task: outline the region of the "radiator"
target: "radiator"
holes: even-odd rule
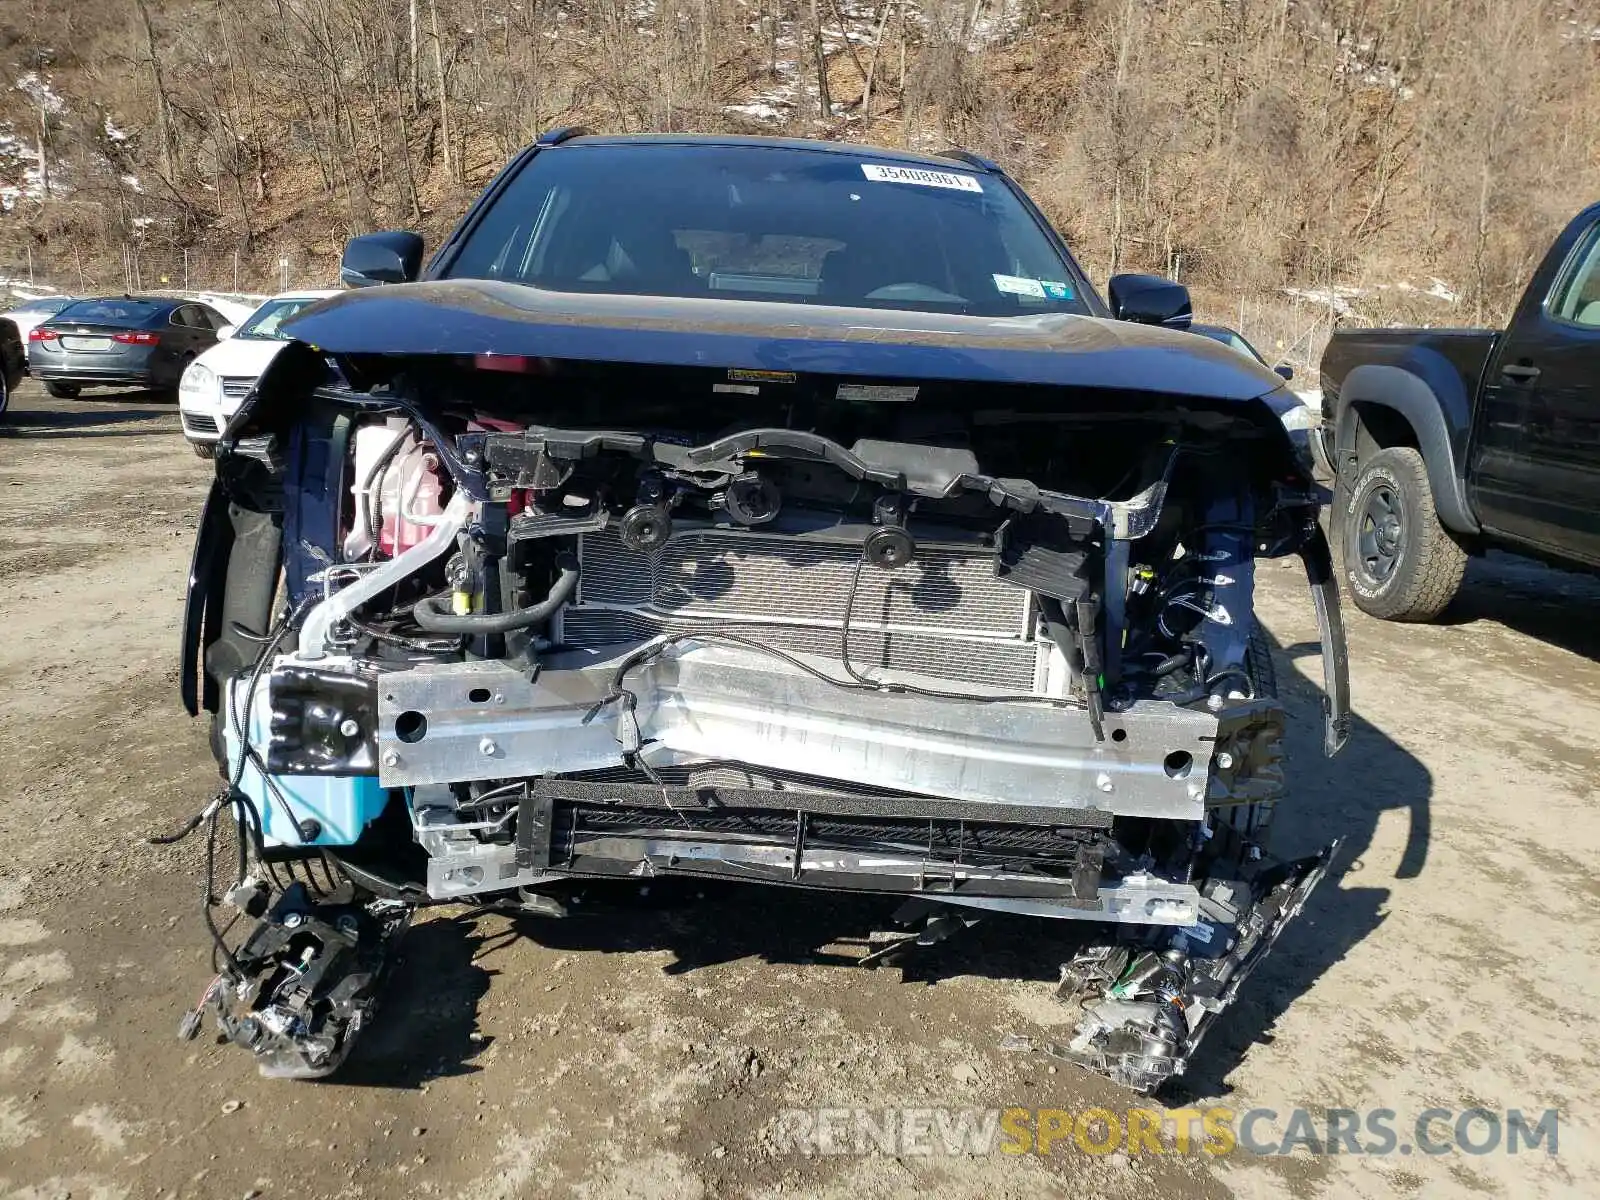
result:
[[[860,557],[859,541],[827,541],[816,537],[702,528],[676,531],[665,546],[651,555],[630,551],[611,530],[582,536],[582,573],[577,598],[564,611],[559,637],[563,644],[581,649],[640,640],[664,634],[714,630],[751,637],[777,648],[839,658],[846,598]],[[995,577],[993,550],[980,546],[923,545],[911,563],[893,572],[863,565],[851,614],[850,657],[857,669],[879,667],[1035,694],[1043,677],[1044,648],[1032,639],[1028,593]]]

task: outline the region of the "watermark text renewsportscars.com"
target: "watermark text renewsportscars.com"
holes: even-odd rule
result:
[[[1411,1116],[1387,1108],[1241,1109],[1213,1106],[1177,1109],[1092,1107],[1080,1110],[1027,1107],[987,1108],[824,1108],[783,1110],[771,1128],[772,1140],[780,1154],[934,1156],[1089,1154],[1320,1155],[1392,1156],[1423,1155],[1559,1154],[1559,1111],[1426,1108]]]

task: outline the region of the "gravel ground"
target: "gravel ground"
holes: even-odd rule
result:
[[[1597,1165],[1591,1097],[1600,1089],[1600,1040],[1594,1032],[1600,703],[1600,584],[1507,559],[1477,563],[1449,621],[1421,629],[1350,618],[1357,733],[1332,763],[1318,753],[1315,626],[1298,569],[1263,568],[1259,609],[1282,653],[1278,673],[1297,717],[1291,740],[1294,799],[1281,812],[1278,849],[1298,854],[1345,835],[1336,869],[1198,1057],[1180,1098],[1235,1109],[1394,1109],[1402,1138],[1425,1108],[1560,1109],[1559,1154],[1088,1155],[1063,1142],[1053,1154],[803,1156],[785,1150],[774,1128],[784,1108],[1130,1107],[1137,1099],[1042,1054],[1001,1051],[1006,1034],[1058,1038],[1072,1017],[1050,994],[1063,944],[1049,923],[992,923],[893,970],[854,965],[885,905],[760,891],[719,891],[558,922],[441,913],[414,927],[385,1006],[342,1076],[318,1085],[260,1080],[242,1051],[174,1038],[176,1020],[209,977],[198,917],[199,839],[162,851],[141,840],[190,814],[217,785],[201,727],[178,708],[175,651],[183,578],[208,469],[182,443],[174,410],[136,394],[56,402],[25,386],[0,430],[0,1197],[438,1196],[474,1200],[516,1197],[1148,1197],[1588,1194]]]

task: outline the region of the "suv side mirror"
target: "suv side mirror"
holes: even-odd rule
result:
[[[407,231],[385,231],[354,237],[347,242],[340,263],[340,281],[348,287],[362,287],[380,284],[409,282],[417,279],[421,271],[424,243],[420,235]]]
[[[222,326],[215,331],[216,337],[219,341],[226,340],[232,337],[237,330],[237,326],[233,324],[228,324]]]
[[[1275,373],[1286,381],[1290,381],[1295,377],[1294,367],[1287,365],[1279,365],[1274,368]]]
[[[1191,299],[1187,288],[1164,277],[1140,274],[1119,274],[1110,279],[1108,289],[1112,313],[1117,319],[1177,329],[1187,329],[1192,319]]]

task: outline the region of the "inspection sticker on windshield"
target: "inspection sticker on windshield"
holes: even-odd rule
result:
[[[1044,299],[1046,295],[1045,285],[1038,280],[995,273],[993,279],[997,290],[1003,293],[1038,299]]]
[[[980,183],[974,176],[921,168],[864,163],[862,169],[864,176],[871,181],[901,183],[978,193],[984,192]]]

